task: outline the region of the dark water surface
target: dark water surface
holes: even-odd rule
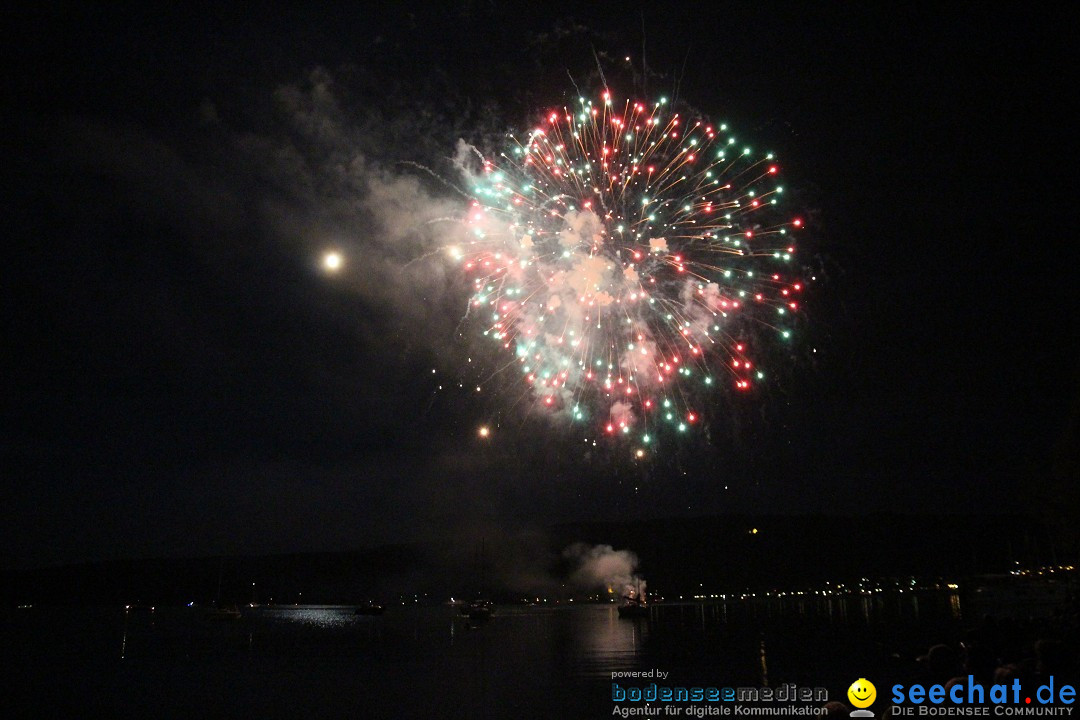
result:
[[[448,606],[392,606],[380,617],[354,616],[351,607],[287,606],[252,608],[238,621],[211,621],[195,608],[168,608],[127,613],[121,608],[46,607],[6,611],[2,658],[11,686],[4,702],[13,701],[17,717],[460,718],[610,718],[612,671],[660,669],[670,673],[669,685],[774,686],[787,682],[827,688],[831,698],[841,699],[853,679],[894,677],[909,672],[911,660],[934,642],[954,640],[962,622],[958,598],[941,591],[861,597],[764,598],[655,606],[649,619],[620,620],[613,605],[545,606],[500,606],[493,620],[475,628]]]

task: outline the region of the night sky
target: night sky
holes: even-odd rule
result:
[[[444,3],[388,8],[259,12],[146,4],[114,11],[54,2],[3,21],[5,162],[4,377],[0,551],[6,563],[33,564],[135,556],[330,550],[574,521],[725,513],[1040,512],[1061,456],[1074,452],[1078,392],[1075,185],[1071,15],[1044,8],[955,3],[949,9],[719,3],[695,10],[647,5]],[[459,137],[480,144],[577,95],[571,81],[599,90],[598,61],[614,90],[634,94],[622,57],[641,69],[643,47],[649,93],[675,95],[779,154],[792,201],[810,221],[801,261],[818,280],[807,294],[800,342],[772,359],[777,381],[748,396],[715,395],[714,421],[693,440],[650,463],[635,463],[519,413],[499,395],[470,392],[473,379],[499,358],[457,329],[469,292],[453,267],[423,259],[426,238],[406,231],[413,197],[425,197],[434,217],[462,200],[412,162],[445,174]],[[345,272],[327,277],[318,259],[331,246],[346,254]],[[478,442],[475,428],[489,421],[498,428],[490,442]]]

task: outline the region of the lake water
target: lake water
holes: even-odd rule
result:
[[[500,606],[490,622],[474,627],[449,606],[392,606],[380,617],[355,616],[351,607],[287,606],[254,608],[238,621],[210,621],[196,608],[169,608],[127,613],[121,608],[35,608],[6,611],[3,661],[12,686],[5,694],[20,710],[19,717],[457,718],[610,718],[612,671],[662,669],[672,685],[774,687],[782,683],[824,687],[839,700],[854,679],[895,677],[910,671],[912,659],[934,642],[955,640],[963,619],[956,595],[928,592],[865,597],[763,598],[654,606],[650,619],[620,620],[614,605],[542,606]]]

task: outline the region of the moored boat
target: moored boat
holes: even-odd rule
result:
[[[382,615],[385,609],[383,605],[378,604],[370,601],[368,602],[357,606],[354,611],[354,615],[360,615],[373,616]]]
[[[205,619],[215,621],[231,621],[240,620],[242,616],[240,609],[233,605],[212,607],[205,610],[203,615]]]
[[[618,607],[619,618],[628,618],[626,619],[649,617],[649,608],[646,600],[646,596],[639,581],[636,587],[627,586],[627,593],[624,597],[625,602]]]
[[[640,618],[649,616],[649,607],[642,601],[628,599],[627,601],[618,607],[618,613],[620,618]]]
[[[461,604],[460,613],[466,616],[471,620],[485,620],[490,619],[494,612],[494,605],[490,600],[482,599],[479,599]]]

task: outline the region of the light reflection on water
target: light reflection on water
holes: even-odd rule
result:
[[[596,617],[583,628],[578,654],[581,659],[578,674],[584,677],[605,677],[610,678],[613,671],[630,670],[638,666],[644,643],[649,635],[649,623],[620,619],[614,606],[596,608]]]
[[[476,717],[593,716],[593,709],[608,708],[612,673],[660,667],[682,682],[750,685],[791,681],[807,684],[825,681],[824,672],[835,672],[841,680],[874,672],[874,659],[904,643],[909,658],[960,618],[960,600],[954,593],[823,597],[790,597],[655,605],[647,619],[621,620],[614,605],[548,606],[500,606],[489,623],[475,625],[448,606],[389,606],[383,616],[354,615],[352,606],[274,606],[245,608],[241,620],[211,621],[197,608],[159,608],[151,615],[126,614],[119,608],[36,608],[7,622],[13,640],[0,654],[6,665],[17,668],[16,686],[54,698],[42,714],[63,715],[76,703],[97,699],[112,716],[139,716],[159,706],[181,708],[195,714],[221,700],[222,678],[229,678],[230,701],[242,715],[281,715],[281,708],[296,708],[297,716],[320,709],[333,716],[365,709],[370,717],[428,717]],[[570,707],[586,707],[590,714],[566,712]]]
[[[251,614],[270,622],[296,623],[316,628],[343,628],[371,620],[373,616],[356,615],[353,606],[271,606],[260,608],[253,608]]]
[[[240,631],[249,650],[270,654],[302,655],[327,653],[349,655],[397,656],[411,652],[436,653],[455,648],[470,649],[480,642],[513,648],[528,648],[534,657],[559,656],[572,677],[584,678],[611,677],[612,672],[637,668],[650,653],[676,636],[689,635],[698,643],[710,639],[720,655],[728,651],[723,638],[753,628],[777,627],[787,622],[816,622],[831,626],[865,626],[894,622],[919,623],[926,613],[939,620],[961,620],[960,598],[954,593],[918,593],[853,596],[762,598],[653,605],[648,619],[630,620],[618,618],[616,605],[542,606],[501,606],[491,622],[476,624],[447,606],[409,606],[388,608],[384,616],[355,615],[353,606],[269,606],[246,608],[242,620],[223,624],[204,623],[183,610],[160,609],[157,624],[134,624],[135,648],[129,647],[129,617],[125,615],[119,651],[123,657],[133,650],[167,652],[171,640],[182,634],[211,650],[220,641]],[[754,666],[759,666],[759,643],[754,635]],[[147,635],[155,635],[153,646],[146,644]]]
[[[846,623],[854,620],[867,624],[900,620],[920,621],[925,613],[932,619],[947,614],[955,621],[963,618],[960,596],[956,591],[927,591],[872,593],[856,595],[760,597],[743,599],[715,600],[698,603],[672,603],[654,608],[654,615],[667,612],[669,608],[690,605],[700,609],[703,625],[707,619],[727,622],[729,610],[737,615],[758,619],[800,617]]]

